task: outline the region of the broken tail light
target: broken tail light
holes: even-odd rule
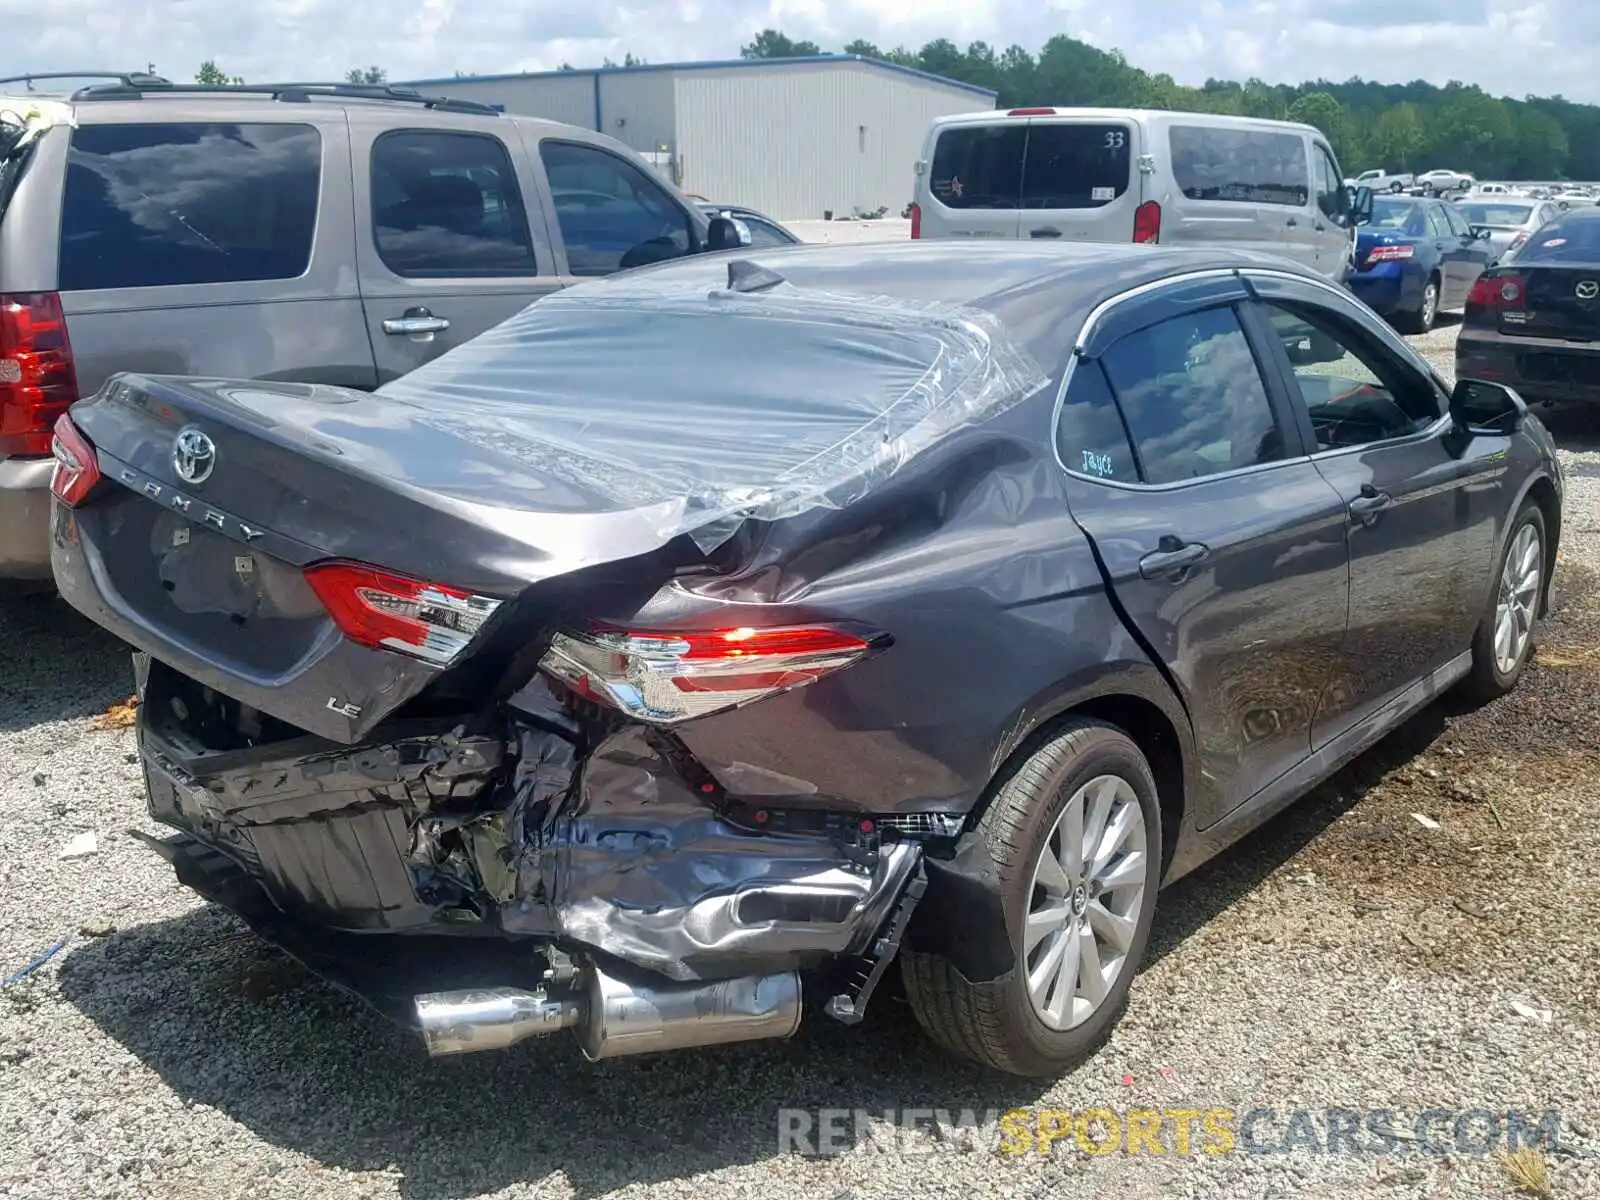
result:
[[[461,654],[496,610],[500,601],[450,586],[413,579],[359,563],[338,561],[315,564],[305,569],[304,576],[342,633],[360,645],[397,651],[440,665],[449,664]]]
[[[889,643],[885,635],[866,636],[827,625],[757,629],[744,627],[696,631],[655,632],[603,629],[557,633],[540,664],[541,670],[567,684],[582,696],[614,708],[632,717],[655,724],[672,724],[751,703],[808,684],[858,662]]]
[[[67,414],[62,414],[55,423],[51,444],[51,451],[55,461],[51,477],[51,490],[55,497],[68,507],[74,507],[85,499],[102,477],[95,451]]]

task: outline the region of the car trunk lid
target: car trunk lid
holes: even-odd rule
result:
[[[1522,277],[1522,302],[1520,307],[1507,304],[1499,308],[1500,327],[1503,332],[1584,341],[1600,340],[1600,263],[1589,265],[1527,263],[1515,260],[1506,268]]]

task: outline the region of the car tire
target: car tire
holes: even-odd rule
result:
[[[1525,500],[1511,523],[1492,578],[1485,610],[1473,637],[1471,670],[1462,685],[1462,691],[1472,702],[1487,702],[1508,693],[1516,686],[1531,656],[1537,622],[1542,613],[1548,563],[1546,526],[1542,510],[1531,500]],[[1509,628],[1517,638],[1509,654],[1503,653],[1502,631]]]
[[[1396,319],[1396,323],[1404,333],[1413,335],[1429,333],[1436,324],[1439,309],[1440,281],[1438,275],[1430,275],[1424,286],[1424,294],[1418,309],[1413,312],[1401,312]]]
[[[1154,777],[1141,751],[1123,731],[1101,721],[1074,718],[1062,724],[1005,779],[974,831],[995,861],[1016,967],[997,981],[973,983],[937,953],[905,951],[901,963],[907,996],[917,1020],[936,1043],[957,1055],[1012,1075],[1053,1078],[1083,1060],[1105,1040],[1120,1016],[1150,935],[1162,862],[1161,812]],[[1076,873],[1070,843],[1077,828],[1079,848],[1090,840],[1089,830],[1100,813],[1102,830],[1121,829],[1123,840],[1115,846],[1100,840],[1094,857],[1109,855],[1098,874],[1087,864]],[[1093,953],[1104,984],[1080,1001],[1088,955]],[[1045,964],[1082,954],[1070,976]],[[1029,987],[1029,961],[1045,984],[1035,993]],[[1086,930],[1095,938],[1088,949],[1082,945]],[[1100,892],[1098,883],[1111,879],[1115,886]],[[1102,972],[1109,964],[1116,970],[1108,981]],[[1063,985],[1069,982],[1073,993],[1062,1000]],[[1075,805],[1078,824],[1067,811]]]
[[[1404,189],[1404,185],[1399,181],[1393,181],[1390,186],[1389,191],[1394,194],[1400,194]]]

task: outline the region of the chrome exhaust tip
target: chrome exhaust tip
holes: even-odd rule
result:
[[[511,988],[474,989],[418,995],[414,1010],[430,1056],[503,1049],[529,1038],[569,1027],[575,1030],[584,1055],[594,1061],[627,1055],[793,1036],[803,1015],[798,971],[710,982],[641,984],[619,980],[589,963],[578,990],[555,993]]]

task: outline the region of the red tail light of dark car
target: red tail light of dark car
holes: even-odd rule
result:
[[[51,479],[51,490],[57,499],[69,507],[75,507],[85,499],[102,477],[94,448],[73,423],[69,415],[63,413],[55,422],[51,443],[51,451],[55,461]]]

